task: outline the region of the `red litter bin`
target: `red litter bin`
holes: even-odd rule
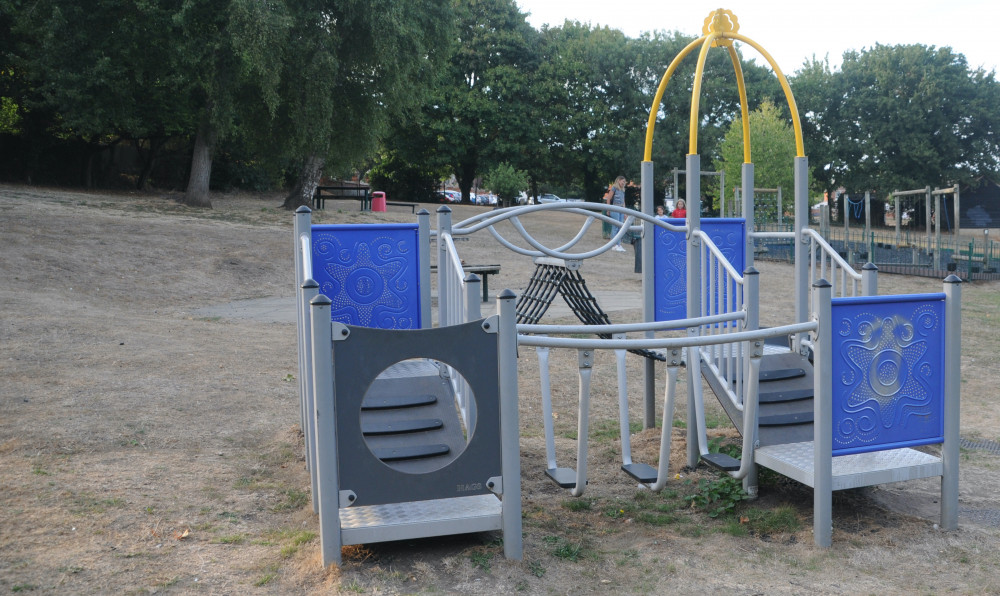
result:
[[[373,211],[382,212],[386,212],[386,200],[385,193],[380,191],[372,192],[372,207],[371,207]]]

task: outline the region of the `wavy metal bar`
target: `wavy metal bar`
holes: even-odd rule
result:
[[[665,349],[708,346],[719,343],[764,340],[768,338],[813,331],[818,327],[815,321],[806,322],[750,331],[740,331],[721,338],[716,336],[706,336],[675,338],[640,338],[620,340],[606,339],[559,338],[518,334],[518,345],[580,349]]]

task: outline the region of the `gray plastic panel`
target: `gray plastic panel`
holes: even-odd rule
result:
[[[491,494],[487,486],[488,479],[500,475],[499,392],[497,335],[485,332],[478,321],[462,325],[420,330],[383,330],[350,326],[348,337],[333,342],[333,355],[338,453],[341,489],[354,491],[358,495],[353,507]],[[362,433],[362,402],[371,387],[374,397],[403,393],[436,394],[440,404],[454,410],[449,380],[439,375],[435,360],[448,363],[462,374],[471,386],[476,400],[478,415],[464,450],[452,461],[442,466],[429,463],[432,458],[420,460],[437,469],[399,470],[385,464],[372,452],[372,448],[392,448],[420,437],[421,433],[409,433],[398,437],[399,445],[385,443],[386,437],[369,437],[367,442]],[[439,417],[449,425],[449,418],[441,414],[420,413],[421,408],[406,408],[408,415],[415,417]],[[365,423],[376,423],[385,412],[365,411]],[[465,443],[461,428],[452,425],[450,432],[458,434],[460,445]],[[443,443],[435,437],[422,443]],[[409,366],[414,369],[396,374]]]
[[[345,508],[340,510],[343,545],[358,544],[496,530],[501,529],[501,501],[493,495],[485,495]]]
[[[908,448],[889,450],[833,457],[833,491],[936,476],[942,475],[941,458]],[[760,447],[755,451],[755,462],[809,486],[814,487],[813,441]]]

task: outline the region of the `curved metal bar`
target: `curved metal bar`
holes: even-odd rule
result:
[[[813,331],[817,329],[817,323],[813,321],[750,331],[742,331],[722,336],[706,336],[675,338],[627,339],[623,340],[601,339],[557,338],[518,334],[518,344],[526,346],[540,346],[579,349],[664,349],[698,347],[747,341],[764,340],[768,338]]]
[[[678,370],[678,366],[668,366],[661,431],[661,441],[656,482],[648,486],[652,491],[659,492],[665,487],[668,477],[669,462],[671,447],[671,436]]]
[[[753,452],[755,448],[755,428],[757,424],[757,413],[759,398],[759,372],[761,361],[760,357],[751,357],[749,364],[749,380],[750,394],[744,402],[743,431],[743,439],[741,455],[741,462],[739,470],[729,473],[733,478],[742,479],[748,475],[754,466]]]
[[[652,153],[653,137],[655,129],[655,123],[666,87],[676,69],[683,60],[695,47],[705,42],[707,37],[703,36],[691,42],[682,50],[678,53],[670,64],[662,77],[655,94],[647,123],[647,128],[644,146],[644,161],[648,162],[652,161]]]
[[[814,243],[818,244],[825,253],[845,271],[850,277],[856,281],[862,281],[862,274],[855,271],[847,261],[841,257],[837,251],[830,245],[817,231],[810,229],[803,229],[803,234],[809,237]]]
[[[615,211],[630,214],[638,221],[646,221],[670,231],[686,232],[688,228],[687,224],[676,225],[627,207],[581,201],[577,202],[549,203],[538,205],[529,205],[505,208],[478,215],[453,225],[452,232],[455,236],[469,235],[505,220],[538,211],[558,210],[591,217],[595,217],[605,221],[603,214],[590,212]],[[619,223],[615,220],[608,218],[610,222]]]
[[[741,108],[744,154],[744,163],[752,163],[751,154],[751,144],[749,120],[749,110],[744,77],[738,54],[732,44],[728,44],[726,48],[731,59],[735,73],[740,101]]]
[[[665,331],[733,321],[744,320],[747,314],[742,311],[672,321],[660,321],[640,323],[631,323],[604,325],[589,325],[583,324],[567,325],[517,324],[518,333],[547,334],[612,333],[622,333],[652,331]]]
[[[585,490],[587,481],[587,459],[589,436],[589,410],[591,394],[591,384],[592,368],[582,363],[590,355],[586,353],[581,353],[581,365],[579,369],[579,404],[577,442],[576,483],[569,493],[575,497],[582,496]]]
[[[722,266],[728,275],[740,285],[743,281],[742,273],[738,272],[732,265],[729,260],[714,243],[708,234],[701,229],[694,231],[694,235],[702,239],[703,245],[710,253],[714,257],[717,264]]]
[[[612,249],[615,245],[619,244],[621,239],[628,233],[628,228],[631,224],[633,217],[629,215],[617,233],[603,245],[596,249],[581,253],[568,253],[550,249],[539,242],[530,235],[517,218],[511,218],[510,222],[521,235],[524,240],[534,247],[544,255],[554,258],[568,260],[581,260],[594,257],[604,253]]]

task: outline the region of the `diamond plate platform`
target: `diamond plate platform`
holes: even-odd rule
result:
[[[833,491],[942,475],[942,463],[940,458],[909,448],[901,448],[889,450],[833,457]],[[814,488],[813,441],[774,445],[758,448],[755,453],[755,462],[809,486]]]
[[[494,494],[473,496],[347,508],[340,509],[343,545],[360,544],[497,530],[501,529],[501,502]]]

